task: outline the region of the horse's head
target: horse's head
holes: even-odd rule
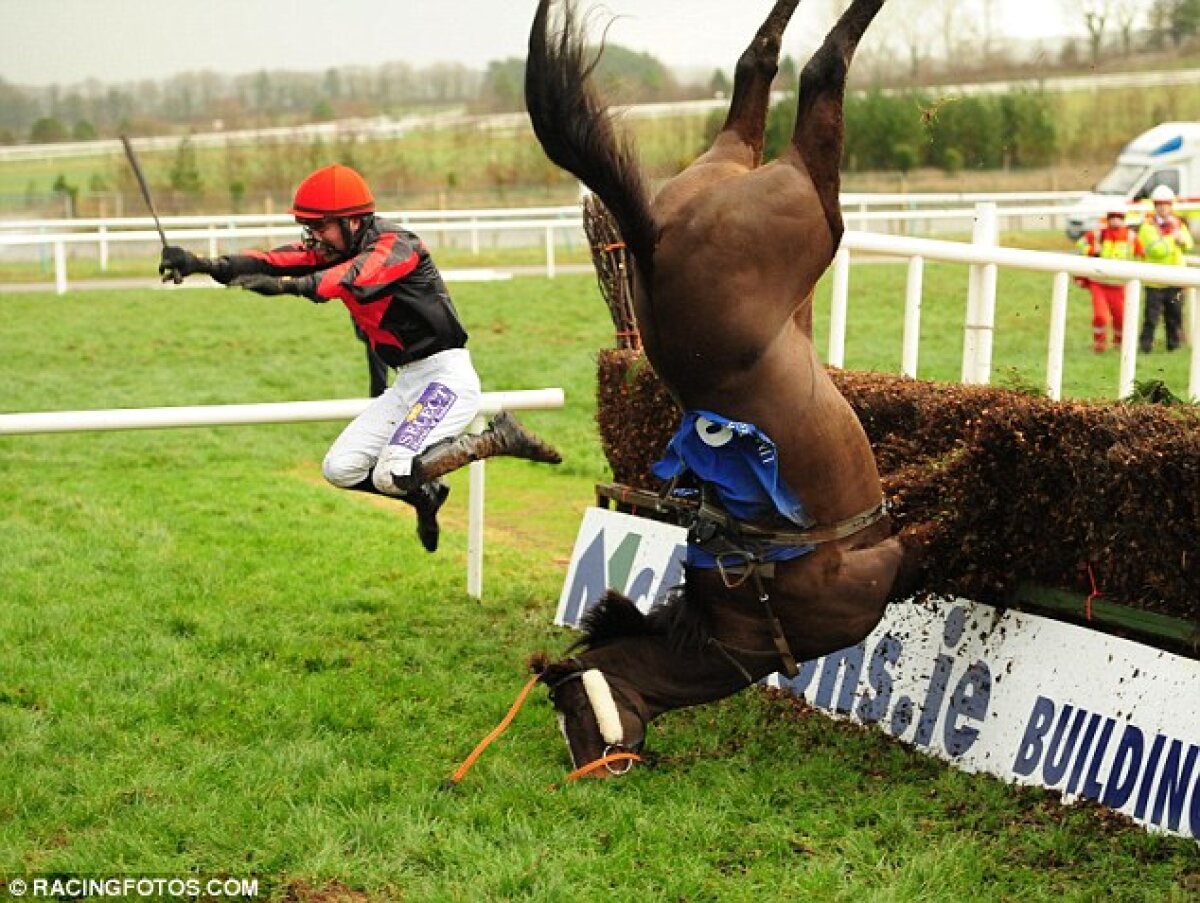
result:
[[[630,769],[635,759],[630,753],[636,754],[643,744],[645,736],[644,722],[620,691],[599,669],[586,667],[577,659],[568,659],[561,662],[544,666],[539,679],[548,686],[576,773],[599,777],[622,774]]]

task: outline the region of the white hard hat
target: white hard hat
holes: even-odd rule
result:
[[[1173,202],[1175,199],[1175,193],[1169,186],[1161,184],[1154,188],[1150,195],[1151,201],[1155,203],[1164,202]]]

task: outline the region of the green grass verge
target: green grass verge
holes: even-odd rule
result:
[[[0,879],[46,875],[260,875],[265,899],[458,900],[1057,900],[1187,901],[1200,894],[1200,855],[1194,842],[1152,835],[1089,808],[1063,808],[1052,795],[963,774],[874,733],[801,711],[758,690],[662,718],[652,729],[653,766],[618,782],[554,789],[569,765],[548,704],[540,692],[454,794],[438,786],[509,706],[532,650],[562,651],[571,637],[549,624],[581,513],[606,470],[593,428],[595,349],[610,343],[611,328],[591,276],[453,286],[486,389],[564,386],[567,408],[523,417],[561,448],[567,461],[555,470],[507,460],[489,466],[485,601],[465,595],[465,475],[455,475],[439,554],[421,552],[407,508],[323,485],[318,463],[340,425],[317,424],[0,438]],[[341,310],[214,289],[1,295],[0,366],[8,411],[271,401],[356,396],[366,384],[361,351]],[[902,299],[903,268],[877,264],[853,270],[849,364],[881,367],[899,353],[898,321],[883,326]],[[957,375],[964,271],[929,269],[922,372]],[[1045,316],[1049,279],[1002,283],[997,361],[1033,379],[1041,351],[1002,350],[1003,331]],[[1092,360],[1081,295],[1073,295],[1068,370],[1086,394],[1103,395],[1116,356]]]

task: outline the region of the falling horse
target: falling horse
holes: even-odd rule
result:
[[[534,130],[549,159],[584,182],[612,212],[634,261],[634,309],[647,358],[683,411],[683,423],[655,472],[700,487],[701,515],[691,529],[683,585],[648,615],[611,590],[588,614],[576,656],[535,666],[551,693],[576,767],[605,763],[613,751],[623,751],[621,771],[644,740],[646,724],[666,711],[721,699],[776,671],[795,673],[796,663],[854,644],[871,632],[909,570],[903,544],[891,533],[872,450],[854,412],[833,385],[814,352],[811,328],[813,289],[834,256],[843,231],[839,202],[843,94],[851,54],[884,0],[854,0],[802,72],[794,133],[779,159],[763,165],[763,135],[782,34],[799,0],[778,0],[737,65],[729,115],[710,149],[649,199],[631,146],[617,136],[592,85],[583,31],[572,4],[541,0],[531,29],[525,96]],[[557,26],[551,24],[551,7],[560,7]]]

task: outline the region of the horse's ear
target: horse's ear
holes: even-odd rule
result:
[[[537,653],[530,658],[529,665],[532,673],[537,675],[539,682],[551,688],[552,692],[560,684],[574,675],[578,675],[582,669],[578,661],[572,657],[552,663],[544,653]]]

